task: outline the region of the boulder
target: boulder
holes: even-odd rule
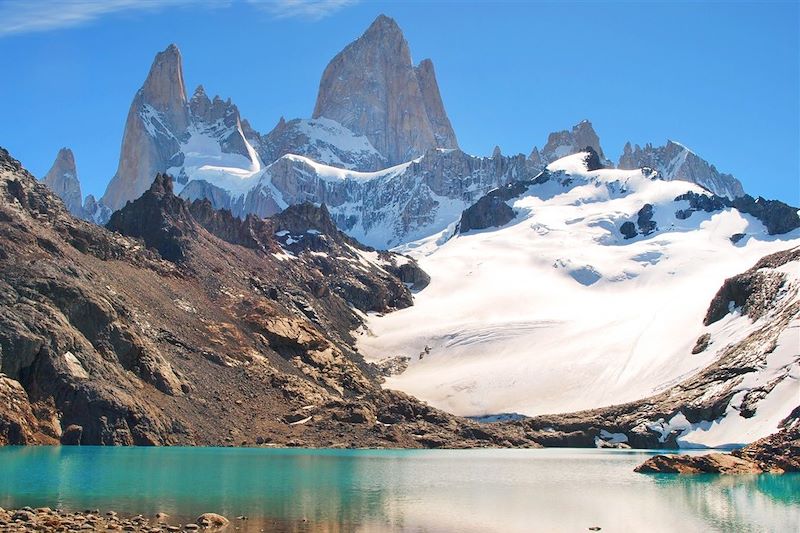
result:
[[[229,524],[229,520],[223,516],[215,513],[205,513],[196,518],[196,523],[203,527],[210,528],[216,528],[223,527]]]
[[[68,426],[63,432],[61,438],[61,444],[66,445],[80,445],[83,431],[83,426],[73,424]]]

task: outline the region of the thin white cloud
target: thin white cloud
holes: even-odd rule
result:
[[[167,8],[191,5],[206,8],[216,8],[230,6],[235,0],[3,0],[0,4],[0,37],[17,34],[46,31],[81,25],[114,13],[142,11],[156,11]],[[311,20],[319,20],[343,8],[358,2],[360,0],[244,0],[248,3],[277,18],[299,17]]]
[[[251,4],[256,5],[264,9],[277,18],[303,18],[311,20],[319,20],[328,16],[344,8],[358,3],[361,0],[246,0]]]
[[[0,37],[15,34],[45,31],[84,24],[109,14],[128,11],[155,11],[163,8],[191,4],[194,0],[34,0],[5,0],[0,5]]]

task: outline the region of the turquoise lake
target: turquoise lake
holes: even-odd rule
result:
[[[639,451],[556,449],[534,450],[334,450],[218,448],[0,447],[0,507],[47,506],[72,510],[95,509],[151,515],[161,511],[171,515],[171,522],[191,522],[201,512],[218,512],[230,518],[246,514],[248,521],[233,520],[229,529],[245,531],[350,531],[485,532],[588,531],[588,527],[598,526],[604,531],[777,531],[800,531],[800,474],[747,476],[656,476],[633,473],[633,468],[653,453]]]

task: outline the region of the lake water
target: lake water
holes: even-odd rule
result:
[[[112,510],[128,514],[166,512],[173,522],[189,523],[201,512],[218,512],[230,518],[247,514],[249,521],[233,521],[231,529],[238,527],[243,531],[347,531],[486,532],[586,531],[596,525],[604,532],[629,531],[800,531],[800,474],[747,476],[653,476],[633,473],[633,468],[653,453],[637,451],[556,449],[534,450],[335,450],[210,448],[0,447],[0,507],[47,506],[73,510],[93,509]]]

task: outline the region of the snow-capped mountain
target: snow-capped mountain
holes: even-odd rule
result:
[[[536,171],[523,156],[483,158],[471,156],[459,150],[431,150],[420,158],[376,172],[358,172],[320,164],[309,158],[295,155],[285,155],[264,169],[247,192],[234,197],[225,190],[198,180],[189,183],[181,192],[181,196],[189,199],[210,198],[215,207],[229,208],[236,214],[253,213],[266,217],[292,204],[304,202],[325,203],[340,228],[363,243],[380,248],[387,248],[439,232],[459,218],[461,211],[488,191],[500,185],[535,175]]]
[[[732,199],[744,195],[744,191],[740,182],[733,175],[721,173],[715,167],[681,144],[673,141],[667,141],[666,145],[655,147],[649,143],[643,148],[638,145],[632,147],[630,142],[626,143],[618,165],[619,169],[634,169],[646,167],[656,170],[660,173],[660,177],[665,180],[682,180],[698,184],[714,194]]]
[[[126,121],[119,166],[101,201],[105,205],[115,210],[138,197],[148,189],[157,173],[167,171],[174,173],[177,181],[184,184],[190,179],[219,179],[232,189],[261,169],[262,162],[244,135],[238,109],[229,100],[209,99],[200,85],[191,99],[187,100],[182,69],[180,50],[172,44],[167,49],[157,55],[142,88],[136,93]]]
[[[698,372],[675,381],[655,394],[631,403],[569,414],[542,416],[522,422],[544,445],[599,446],[628,446],[642,448],[709,447],[740,446],[792,426],[800,414],[800,299],[800,248],[796,247],[761,258],[752,268],[725,280],[711,301],[702,322],[704,327],[691,350],[691,356],[711,362]]]
[[[613,163],[606,158],[600,145],[600,139],[589,120],[583,120],[571,129],[550,133],[547,142],[541,151],[534,147],[529,157],[533,163],[543,168],[548,164],[563,157],[584,151],[587,147],[593,149],[601,159],[603,166],[613,167]]]
[[[429,286],[416,295],[414,307],[381,317],[373,316],[359,342],[361,350],[376,361],[388,356],[411,357],[408,371],[389,379],[386,386],[402,390],[452,412],[468,416],[513,412],[529,415],[574,411],[638,400],[662,391],[709,365],[727,344],[721,335],[712,350],[692,354],[697,339],[711,330],[702,323],[709,303],[724,280],[749,268],[762,256],[800,244],[798,209],[776,203],[767,215],[761,208],[764,202],[750,199],[731,207],[699,186],[683,181],[663,181],[654,170],[603,169],[597,153],[584,152],[556,160],[537,178],[496,190],[463,215],[460,231],[455,225],[440,234],[399,248],[418,258],[420,266],[432,277]],[[776,227],[773,218],[788,222]]]
[[[610,167],[592,124],[586,119],[569,130],[551,133],[541,152],[535,147],[529,156],[502,154],[498,147],[491,157],[478,157],[461,152],[440,95],[432,62],[426,59],[415,66],[402,31],[392,19],[380,15],[361,36],[333,58],[323,73],[312,119],[281,120],[269,134],[258,133],[229,99],[209,98],[201,86],[187,99],[180,53],[174,44],[156,56],[145,82],[134,98],[126,123],[119,167],[102,200],[94,204],[95,220],[105,221],[101,216],[142,195],[159,171],[175,176],[175,191],[187,199],[208,198],[216,208],[228,208],[236,215],[270,216],[298,202],[325,203],[342,229],[371,247],[387,248],[433,235],[457,221],[462,211],[492,189],[514,181],[532,179],[551,161],[591,148],[598,154],[601,166]],[[688,151],[677,164],[652,165],[666,180],[685,179],[730,197],[741,190],[720,185],[733,182]]]
[[[263,136],[258,136],[254,133],[247,136],[257,149],[264,161],[274,161],[287,154],[303,155],[319,163],[335,167],[368,172],[388,168],[387,159],[376,150],[366,137],[354,133],[333,120],[320,117],[316,119],[294,119],[287,122],[283,117],[271,132]]]

